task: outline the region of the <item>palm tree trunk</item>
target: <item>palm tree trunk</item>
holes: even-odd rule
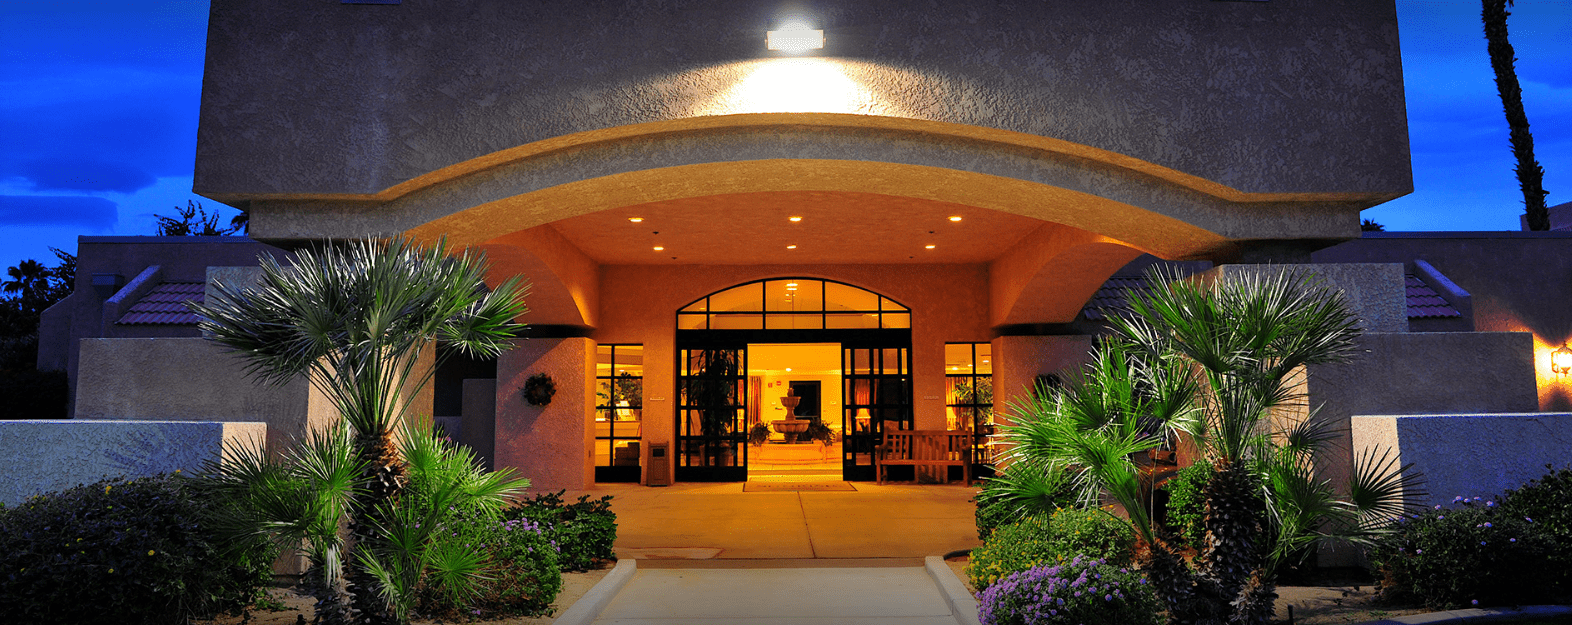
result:
[[[406,482],[405,465],[389,428],[378,432],[359,433],[355,440],[358,458],[367,466],[360,482],[363,491],[356,497],[355,513],[352,517],[350,527],[353,544],[372,544],[376,539],[370,516],[385,508],[395,500]],[[356,622],[368,625],[398,625],[399,621],[388,607],[379,583],[363,566],[346,566],[346,573],[353,598],[353,605],[357,615]]]
[[[1482,0],[1482,16],[1489,55],[1495,75],[1495,80],[1510,130],[1509,141],[1516,161],[1515,170],[1524,198],[1527,222],[1530,230],[1543,231],[1550,229],[1545,197],[1549,193],[1543,189],[1543,170],[1534,155],[1533,140],[1523,103],[1521,90],[1514,66],[1515,60],[1514,52],[1508,38],[1507,18],[1511,14],[1506,10],[1512,0]]]
[[[1234,605],[1254,575],[1260,571],[1263,560],[1263,550],[1260,541],[1267,531],[1262,516],[1264,505],[1256,488],[1256,480],[1245,463],[1224,460],[1217,461],[1217,471],[1205,488],[1207,505],[1204,523],[1206,535],[1205,544],[1198,558],[1198,571],[1203,579],[1197,590],[1204,600],[1220,606]]]

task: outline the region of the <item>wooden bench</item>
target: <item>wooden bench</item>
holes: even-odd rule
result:
[[[940,430],[898,430],[886,429],[883,435],[883,442],[875,456],[876,479],[878,484],[886,484],[886,468],[890,466],[914,466],[914,480],[924,467],[936,468],[943,481],[948,482],[948,466],[962,466],[962,476],[967,486],[972,485],[971,468],[972,434],[966,431]]]

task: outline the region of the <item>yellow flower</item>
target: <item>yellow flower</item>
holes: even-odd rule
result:
[[[106,485],[104,490],[105,494],[109,493],[111,489],[111,485]]]
[[[113,568],[109,568],[111,569],[108,569],[108,573],[114,573],[114,569]]]
[[[155,551],[153,550],[149,550],[148,553],[149,556],[151,556],[155,555]]]

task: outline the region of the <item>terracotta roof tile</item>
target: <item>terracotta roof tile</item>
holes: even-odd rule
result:
[[[1123,294],[1128,290],[1144,292],[1150,288],[1144,277],[1116,276],[1109,279],[1092,297],[1083,308],[1083,313],[1088,320],[1099,320],[1130,311]],[[1405,287],[1407,303],[1407,314],[1409,318],[1447,318],[1462,317],[1461,313],[1445,301],[1442,297],[1416,276],[1410,274],[1405,277]]]
[[[189,311],[184,304],[188,301],[203,303],[205,284],[201,282],[165,282],[156,286],[145,296],[129,308],[128,312],[116,322],[120,325],[195,325],[198,321],[197,316]]]

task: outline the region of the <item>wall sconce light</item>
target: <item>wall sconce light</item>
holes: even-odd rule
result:
[[[786,22],[780,29],[767,31],[767,50],[780,51],[795,54],[801,53],[811,50],[824,48],[825,40],[823,30],[809,28],[806,23],[799,21]]]
[[[1566,374],[1572,371],[1572,350],[1565,342],[1562,347],[1550,353],[1551,370],[1558,374]]]

